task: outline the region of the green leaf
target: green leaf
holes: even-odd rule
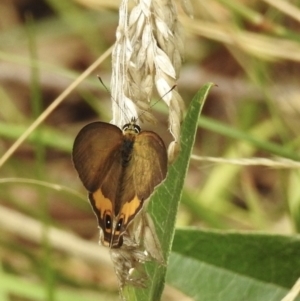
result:
[[[173,239],[175,228],[175,221],[178,207],[182,192],[184,182],[187,171],[197,129],[198,119],[206,98],[210,89],[213,85],[211,82],[202,87],[193,99],[191,103],[182,126],[181,135],[181,151],[175,163],[170,166],[166,180],[154,193],[149,204],[148,211],[152,217],[156,228],[156,232],[161,244],[163,254],[167,264]],[[156,301],[160,300],[164,285],[167,266],[162,266],[153,262],[145,265],[149,280],[145,289],[132,287],[125,287],[124,294],[126,300],[135,301]]]
[[[294,237],[256,233],[227,232],[215,231],[185,230],[177,230],[173,244],[167,276],[167,282],[195,300],[216,301],[259,301],[280,301],[286,294],[300,276],[300,259],[299,255],[300,243],[299,237]],[[299,296],[296,300],[300,300]]]

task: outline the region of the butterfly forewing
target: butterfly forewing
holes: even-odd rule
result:
[[[112,165],[120,155],[120,145],[122,144],[123,136],[122,131],[117,127],[108,123],[98,122],[94,122],[86,126],[80,131],[75,140],[73,148],[73,154],[72,154],[74,165],[79,175],[79,176],[85,187],[90,192],[94,192],[101,186]]]

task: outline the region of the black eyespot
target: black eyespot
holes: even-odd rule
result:
[[[112,225],[111,216],[107,214],[105,216],[105,228],[107,229],[111,229],[112,227]]]
[[[131,124],[125,124],[122,129],[124,130],[122,131],[127,131],[130,125]]]
[[[123,224],[123,218],[120,218],[118,221],[117,225],[116,226],[116,231],[120,231]]]

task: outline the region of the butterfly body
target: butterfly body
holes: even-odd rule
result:
[[[89,193],[89,199],[93,209],[97,217],[101,233],[100,239],[103,245],[113,248],[121,247],[123,243],[123,235],[133,218],[139,213],[143,206],[144,202],[152,193],[155,187],[163,181],[166,176],[167,170],[167,154],[165,146],[162,140],[156,133],[149,131],[141,131],[139,126],[133,121],[125,125],[122,130],[111,124],[100,122],[95,122],[87,125],[80,131],[75,140],[73,148],[73,161],[76,169],[82,182]]]

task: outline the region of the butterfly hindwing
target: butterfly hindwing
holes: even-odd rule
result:
[[[141,209],[145,200],[151,195],[155,187],[165,179],[167,171],[167,154],[165,146],[161,138],[153,132],[148,131],[144,131],[136,136],[133,148],[132,158],[126,169],[124,180],[124,188],[121,200],[121,214],[124,214],[126,223],[126,227],[134,217]]]
[[[134,146],[134,181],[136,189],[136,193],[139,198],[144,200],[148,198],[152,193],[155,187],[159,184],[165,179],[167,172],[167,163],[168,165],[167,152],[165,146],[162,140],[156,133],[149,131],[142,131],[136,138]]]

